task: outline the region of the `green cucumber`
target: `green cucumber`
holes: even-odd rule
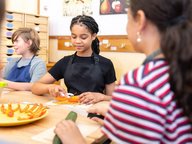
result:
[[[73,120],[71,121],[75,122],[77,118],[77,113],[73,111],[70,111],[65,119],[66,120]],[[53,140],[53,144],[62,144],[61,140],[60,139],[57,135],[55,135]]]
[[[67,120],[73,120],[71,121],[75,122],[77,118],[77,113],[73,111],[70,111],[66,118],[64,119]]]

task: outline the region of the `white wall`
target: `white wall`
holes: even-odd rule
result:
[[[50,28],[49,33],[50,31],[50,35],[70,35],[70,31],[69,27],[72,17],[68,16],[63,16],[62,13],[63,13],[62,10],[63,0],[40,0],[40,14],[43,15],[49,16]],[[127,14],[106,15],[101,15],[99,14],[99,10],[100,0],[92,0],[92,4],[93,16],[99,25],[100,27],[100,32],[97,34],[102,35],[126,35],[126,31],[125,29],[127,21]]]
[[[6,0],[6,10],[18,12],[21,12],[31,14],[37,14],[38,10],[37,4],[37,0]]]

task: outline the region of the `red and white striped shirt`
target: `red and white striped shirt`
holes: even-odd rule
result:
[[[116,89],[113,94],[112,101],[111,101],[109,110],[106,116],[102,130],[110,139],[117,143],[122,144],[126,143],[141,144],[149,144],[153,143],[164,144],[181,144],[192,143],[192,125],[190,125],[189,120],[183,113],[182,109],[177,107],[177,105],[174,99],[174,93],[170,90],[169,75],[168,71],[169,69],[168,64],[162,59],[157,59],[146,64],[134,70],[129,72],[121,79],[120,84]]]

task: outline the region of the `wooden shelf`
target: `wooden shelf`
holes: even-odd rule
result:
[[[28,27],[33,28],[38,32],[40,39],[40,50],[38,53],[39,56],[47,63],[48,63],[48,43],[49,45],[48,38],[48,17],[29,14],[17,12],[6,11],[4,20],[1,27],[1,42],[0,46],[1,50],[0,53],[2,57],[2,63],[6,64],[10,59],[16,56],[17,56],[14,51],[13,46],[11,39],[11,37],[14,31],[21,27]]]
[[[101,35],[103,36],[98,36],[98,38],[100,41],[100,50],[106,52],[135,52],[134,49],[128,39],[126,35]],[[53,39],[51,38],[59,40],[58,41],[58,50],[75,50],[72,45],[71,42],[71,37],[69,36],[51,36],[48,38]]]

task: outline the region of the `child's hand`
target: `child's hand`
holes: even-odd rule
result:
[[[80,132],[79,128],[77,126],[73,121],[69,120],[65,120],[60,122],[56,125],[56,127],[54,131],[60,139],[61,140],[63,144],[86,144],[85,140]]]
[[[87,112],[90,113],[101,114],[99,115],[105,116],[107,112],[109,107],[109,103],[111,102],[108,101],[104,101],[106,102],[100,102],[95,104],[88,109]]]
[[[101,125],[103,126],[104,124],[104,120],[100,118],[96,117],[92,117],[91,119],[95,121]]]
[[[53,97],[60,96],[61,93],[66,94],[67,94],[63,87],[59,85],[53,84],[50,86],[49,85],[48,91],[49,89],[49,94],[53,96]]]

